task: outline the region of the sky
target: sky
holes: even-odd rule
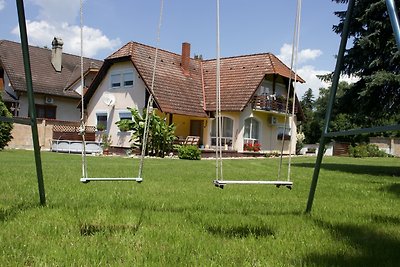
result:
[[[227,57],[269,52],[277,55],[285,64],[290,65],[297,0],[220,0],[220,41],[221,57]],[[103,59],[130,41],[134,41],[153,46],[157,46],[157,31],[159,23],[161,0],[83,0],[84,55],[98,59]],[[330,86],[319,80],[316,75],[332,72],[335,66],[335,56],[338,51],[340,37],[332,31],[332,26],[339,22],[333,11],[346,10],[346,5],[336,3],[329,0],[302,0],[302,7],[297,72],[307,83],[295,87],[300,98],[309,87],[313,90],[314,96],[318,96],[318,88]],[[181,54],[181,42],[189,42],[191,46],[191,56],[202,55],[204,59],[216,58],[216,0],[164,0],[159,45],[161,49]],[[61,1],[57,0],[25,0],[24,2],[29,44],[42,47],[46,46],[50,48],[54,36],[61,37],[64,42],[63,52],[80,55],[80,0]],[[0,38],[20,42],[16,4],[14,0],[0,0]]]

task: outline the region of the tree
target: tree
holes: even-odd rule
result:
[[[12,138],[11,133],[13,126],[13,124],[9,122],[6,122],[0,121],[0,150],[3,150],[6,145],[7,147],[8,142],[11,141]],[[0,116],[5,117],[12,117],[12,114],[9,112],[2,99],[1,94],[0,95]]]
[[[346,90],[339,102],[340,109],[345,113],[349,114],[356,124],[365,127],[375,126],[382,121],[394,121],[400,122],[400,111],[398,107],[400,103],[400,52],[398,51],[386,6],[385,0],[372,0],[368,1],[356,1],[349,27],[349,31],[350,37],[353,41],[353,46],[346,50],[344,58],[344,66],[342,72],[348,75],[356,75],[361,79],[351,86],[350,90]],[[346,12],[334,12],[340,19],[340,24],[333,26],[333,30],[338,34],[342,33],[344,20]],[[349,0],[331,0],[340,3],[345,3]],[[400,0],[396,0],[397,7],[400,3]]]
[[[166,120],[155,114],[154,110],[153,112],[150,121],[148,133],[148,138],[146,148],[146,155],[152,155],[162,157],[168,152],[172,151],[173,146],[173,142],[176,138],[174,133],[175,131],[175,125],[173,124],[167,125]],[[144,111],[142,116],[137,109],[128,108],[131,112],[132,116],[132,120],[126,119],[121,120],[116,123],[120,129],[128,130],[132,130],[132,136],[130,141],[132,142],[132,146],[136,148],[142,149],[143,139],[145,124],[146,116],[147,112]]]
[[[316,143],[318,139],[318,136],[316,139],[315,132],[314,107],[315,99],[314,101],[314,96],[311,88],[309,88],[302,97],[300,104],[302,108],[304,115],[304,120],[302,123],[302,133],[303,131],[305,137],[304,142],[305,143]],[[320,137],[320,133],[319,131],[319,135]]]

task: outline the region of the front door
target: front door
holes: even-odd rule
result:
[[[199,145],[203,145],[203,141],[202,136],[203,138],[204,121],[202,120],[191,120],[190,123],[190,135],[193,136],[200,136]]]

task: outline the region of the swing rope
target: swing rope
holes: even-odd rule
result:
[[[164,2],[165,1],[161,0],[160,7],[160,13],[158,26],[157,33],[156,46],[154,59],[153,68],[152,79],[150,89],[150,95],[148,101],[147,101],[145,122],[145,126],[143,134],[142,142],[141,157],[139,167],[138,177],[142,177],[143,168],[145,155],[147,149],[147,145],[149,129],[153,111],[152,111],[154,100],[153,96],[154,90],[155,77],[156,71],[158,54],[160,39],[160,35],[162,23],[162,19]]]
[[[292,101],[291,121],[289,117],[289,123],[292,124],[294,123],[295,108],[297,76],[297,67],[298,53],[300,32],[301,12],[302,0],[297,0],[297,7],[295,25],[292,48],[290,71],[291,72],[289,77],[288,90],[286,102],[284,122],[284,126],[281,145],[280,158],[278,172],[278,176],[277,180],[280,180],[282,167],[283,163],[283,153],[285,142],[285,135],[287,128],[288,113],[292,79],[292,71],[294,68],[294,81]],[[293,136],[291,133],[289,143],[289,155],[288,164],[287,181],[291,181],[291,170],[292,148],[292,144]]]
[[[216,178],[214,181],[214,186],[222,188],[227,184],[255,184],[276,185],[277,187],[284,186],[288,187],[290,189],[293,184],[290,180],[290,173],[292,142],[293,135],[290,136],[289,157],[287,181],[280,180],[282,165],[283,153],[285,141],[284,135],[285,135],[287,124],[292,79],[293,67],[295,68],[294,73],[295,74],[294,78],[293,95],[291,120],[290,123],[293,124],[295,111],[295,99],[297,76],[297,59],[299,43],[301,4],[301,0],[297,0],[297,7],[295,25],[293,40],[291,62],[289,80],[285,111],[284,132],[283,131],[280,161],[278,171],[278,179],[275,181],[241,181],[237,180],[225,181],[223,180],[222,161],[222,140],[221,133],[222,135],[223,122],[221,114],[221,109],[220,76],[220,27],[219,22],[220,18],[219,13],[219,0],[216,0],[217,8],[217,47],[216,70]]]
[[[216,114],[216,180],[223,180],[223,174],[222,151],[222,136],[221,138],[222,130],[222,126],[221,105],[220,82],[220,16],[219,18],[220,9],[219,0],[216,0],[216,10],[217,14],[216,19],[216,23],[217,27],[216,32],[216,51],[217,55],[216,60]]]
[[[80,37],[81,41],[80,54],[80,63],[81,73],[80,73],[82,93],[81,94],[81,112],[80,129],[79,131],[82,137],[82,142],[83,146],[82,153],[82,176],[81,181],[85,183],[92,181],[131,181],[142,182],[142,177],[144,161],[145,154],[147,145],[148,135],[152,112],[152,109],[154,101],[153,95],[154,91],[155,75],[156,71],[158,54],[160,39],[160,34],[162,22],[162,17],[164,2],[165,1],[161,0],[159,23],[158,24],[157,36],[155,53],[151,85],[149,90],[150,92],[149,97],[146,108],[145,126],[143,134],[142,142],[142,146],[141,157],[139,167],[139,174],[137,178],[88,178],[87,170],[86,151],[85,131],[86,125],[85,126],[84,105],[84,76],[83,53],[83,0],[80,0]]]
[[[81,112],[80,127],[79,131],[82,137],[82,148],[83,148],[81,152],[82,158],[82,178],[86,179],[87,177],[86,151],[85,131],[86,125],[85,126],[84,105],[84,74],[83,53],[83,0],[80,0],[80,54],[80,68],[81,90]]]

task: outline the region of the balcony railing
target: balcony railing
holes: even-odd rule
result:
[[[286,99],[271,99],[270,97],[266,96],[254,96],[252,100],[252,109],[256,110],[273,111],[278,112],[285,113],[286,107]],[[289,101],[288,113],[291,113],[292,107],[292,101]],[[295,111],[293,112],[297,113],[298,111],[298,107],[299,106],[295,105]]]

